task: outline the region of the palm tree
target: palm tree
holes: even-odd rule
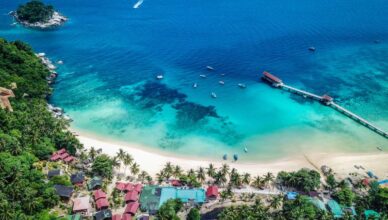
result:
[[[163,170],[165,174],[165,178],[166,176],[168,180],[171,176],[173,172],[173,167],[171,163],[172,162],[167,162],[165,165],[164,169]]]
[[[214,178],[215,174],[216,174],[216,170],[213,164],[211,163],[210,163],[207,169],[207,175],[210,177]]]
[[[271,198],[273,199],[270,200],[270,204],[269,207],[270,207],[275,210],[279,208],[281,205],[283,201],[283,195],[277,195]]]
[[[231,176],[230,180],[230,184],[233,186],[241,186],[242,182],[241,175],[240,175],[236,172],[232,174],[234,175],[232,176]]]
[[[89,157],[93,160],[94,160],[97,154],[97,153],[94,147],[91,147],[89,151]]]
[[[121,165],[119,160],[117,156],[116,156],[112,158],[112,166],[115,168],[120,167],[120,165]]]
[[[126,154],[124,150],[120,148],[116,155],[116,156],[118,159],[120,163],[121,165],[121,163],[124,159]],[[120,173],[120,170],[119,171]]]
[[[242,183],[248,185],[250,184],[251,179],[251,175],[248,173],[244,173],[242,180]]]
[[[194,169],[189,169],[188,173],[187,171],[187,176],[190,177],[196,177],[196,173],[195,173]]]
[[[199,167],[199,169],[197,171],[197,178],[201,184],[202,183],[205,181],[206,177],[205,169],[203,167]]]
[[[228,164],[223,164],[221,168],[221,173],[226,176],[229,172],[229,168],[230,169]]]
[[[148,175],[149,174],[145,171],[141,171],[139,175],[138,174],[138,178],[143,184],[144,182],[144,181]]]
[[[220,185],[224,185],[227,181],[226,174],[222,173],[222,171],[218,171],[215,175],[215,183]]]
[[[270,184],[272,181],[273,183],[274,177],[274,175],[270,172],[268,172],[264,177],[264,181],[265,185]]]
[[[160,172],[156,174],[157,181],[159,184],[163,182],[165,178],[165,175],[163,170],[160,171]]]
[[[135,176],[139,173],[140,169],[139,170],[139,166],[136,162],[132,164],[130,168],[131,169],[131,173]]]
[[[175,178],[177,178],[181,176],[183,171],[179,165],[176,165],[173,170],[173,173],[172,173]]]
[[[125,154],[125,158],[124,156],[123,162],[125,166],[124,175],[126,175],[126,172],[127,166],[132,164],[133,160],[132,156],[129,154]]]
[[[263,179],[259,176],[255,177],[255,178],[252,184],[252,185],[257,188],[262,188],[263,186]]]

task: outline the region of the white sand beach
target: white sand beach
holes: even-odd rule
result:
[[[270,162],[259,162],[255,163],[249,162],[236,162],[217,160],[203,160],[190,158],[186,158],[173,155],[164,154],[159,152],[153,152],[149,150],[143,150],[146,148],[140,144],[121,142],[114,142],[83,134],[81,134],[77,137],[87,150],[92,147],[97,149],[101,148],[102,152],[114,157],[120,148],[131,154],[142,170],[146,170],[149,174],[154,175],[161,170],[168,161],[175,165],[180,165],[183,169],[187,170],[192,168],[196,169],[201,166],[206,167],[212,162],[216,167],[220,167],[224,163],[228,163],[231,167],[235,168],[240,172],[246,172],[252,175],[261,175],[269,172],[276,173],[280,171],[292,171],[304,168],[319,169],[322,165],[326,165],[333,169],[338,177],[344,177],[353,172],[358,172],[365,175],[370,169],[376,175],[381,178],[388,178],[388,153],[383,152],[356,154],[348,154],[320,153],[305,155],[299,157],[285,158]],[[354,165],[362,165],[366,170],[356,169]]]

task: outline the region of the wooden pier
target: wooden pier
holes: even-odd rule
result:
[[[281,80],[277,77],[267,72],[264,72],[263,75],[262,79],[267,82],[271,84],[273,86],[290,92],[296,94],[300,95],[306,98],[310,98],[318,101],[326,105],[331,107],[345,115],[361,124],[370,129],[378,134],[382,135],[383,137],[388,138],[388,133],[381,129],[377,127],[365,119],[355,114],[343,107],[339,105],[334,102],[333,98],[327,95],[320,96],[300,89],[295,88],[291,86],[284,84],[282,80]]]

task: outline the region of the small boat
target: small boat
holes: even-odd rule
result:
[[[57,63],[58,64],[62,65],[64,63],[62,62],[64,61],[61,60],[57,61]]]
[[[249,152],[248,151],[247,147],[245,147],[244,150],[245,153]]]
[[[210,66],[206,66],[207,69],[210,70],[214,70],[214,68]]]
[[[203,74],[199,75],[201,78],[206,78],[207,76]]]
[[[219,84],[224,85],[225,85],[225,82],[223,81],[219,81]]]
[[[226,75],[223,73],[219,75],[224,76]]]
[[[246,88],[246,85],[241,83],[240,83],[237,85],[241,88]]]
[[[238,156],[239,155],[235,154],[233,156],[234,161],[237,161],[238,160]]]
[[[193,86],[193,88],[197,88],[197,83],[194,83]]]
[[[227,154],[224,154],[223,156],[223,160],[227,160]]]
[[[315,47],[309,47],[308,50],[313,52],[317,50],[316,49]]]
[[[377,148],[379,151],[383,151],[381,147],[377,147]]]
[[[217,97],[216,93],[212,92],[211,95],[212,98],[217,98]]]
[[[164,78],[164,76],[162,75],[158,75],[157,74],[156,79],[160,80]]]

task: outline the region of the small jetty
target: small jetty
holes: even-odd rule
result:
[[[326,94],[321,96],[287,85],[279,78],[266,71],[263,72],[262,80],[268,83],[273,87],[282,89],[290,92],[296,94],[300,95],[306,98],[310,98],[311,99],[316,100],[327,106],[329,106],[345,115],[375,132],[381,135],[386,138],[388,138],[388,133],[381,129],[376,126],[370,122],[347,109],[334,102],[334,99]]]

